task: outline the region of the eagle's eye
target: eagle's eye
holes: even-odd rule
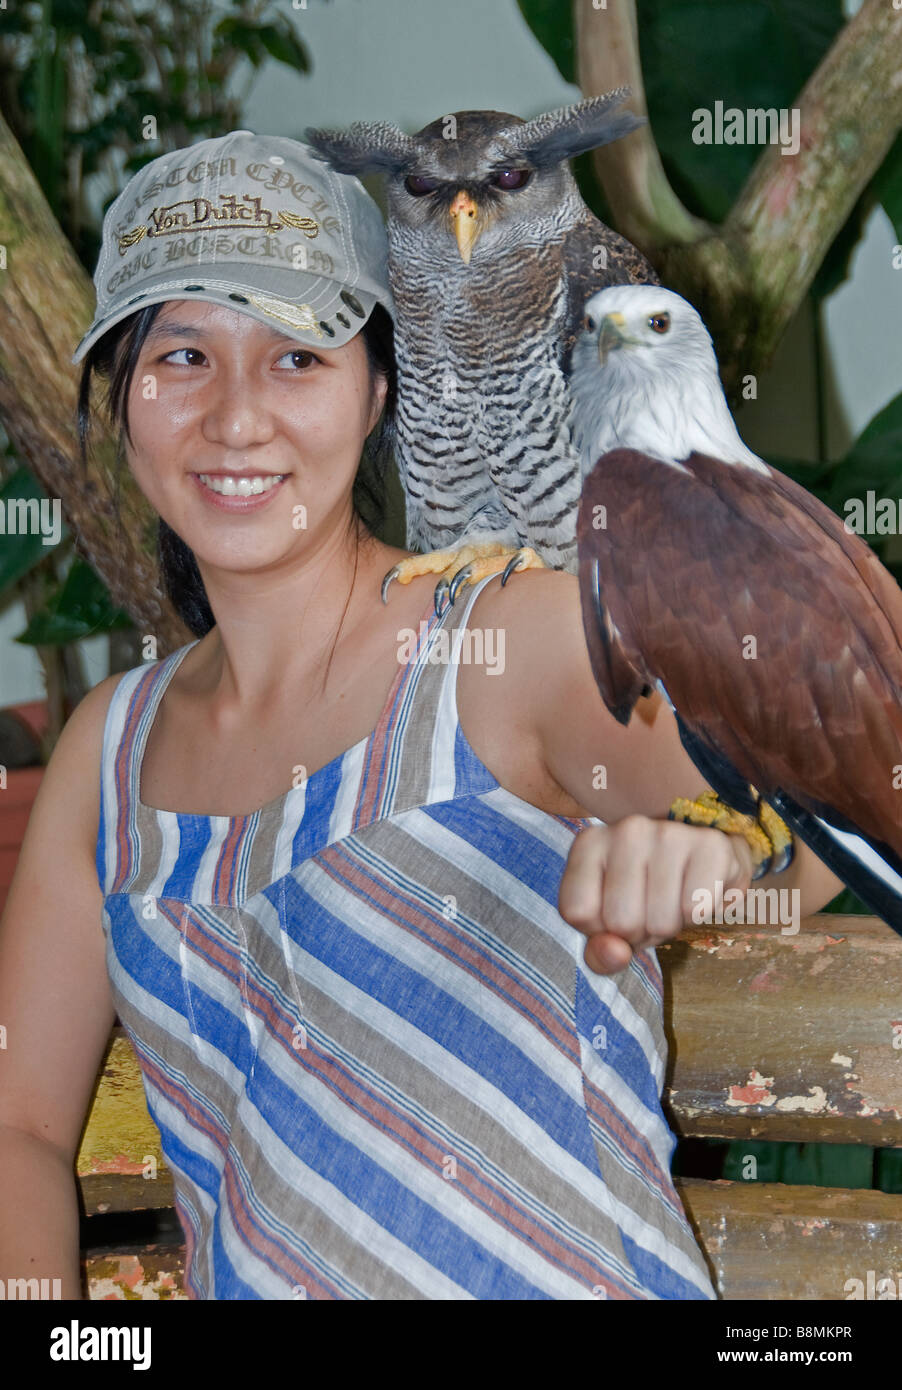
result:
[[[518,190],[526,186],[532,176],[532,171],[528,169],[505,169],[497,172],[491,176],[490,183],[494,186],[507,191]]]
[[[405,178],[404,185],[407,191],[414,197],[420,197],[435,191],[438,186],[439,180],[419,175],[410,175]]]
[[[594,331],[597,326],[595,319],[590,315],[586,315],[583,319],[583,328],[590,332]]]
[[[649,327],[657,333],[663,334],[668,332],[671,324],[671,316],[667,311],[651,316],[647,321]]]

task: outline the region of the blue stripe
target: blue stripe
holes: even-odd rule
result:
[[[503,813],[476,797],[461,797],[454,800],[424,805],[421,810],[534,891],[557,910],[558,892],[566,861],[560,854],[519,824],[514,824]]]
[[[292,878],[285,882],[286,933],[333,972],[414,1026],[507,1096],[593,1174],[597,1171],[597,1160],[583,1109],[554,1080],[508,1039],[452,995],[354,931],[347,921],[331,913]],[[399,916],[383,909],[383,915],[403,926]],[[436,957],[437,973],[447,968],[442,958]]]
[[[545,1297],[538,1289],[490,1253],[353,1144],[341,1138],[303,1099],[259,1058],[248,1093],[261,1116],[278,1134],[285,1127],[286,1116],[291,1118],[291,1146],[297,1157],[330,1183],[352,1203],[444,1275],[477,1298],[514,1299]]]
[[[598,1035],[606,1045],[597,1049],[600,1057],[623,1081],[653,1115],[658,1113],[660,1097],[656,1080],[651,1070],[646,1056],[636,1038],[617,1019],[609,1007],[593,990],[582,969],[578,969],[576,977],[575,1004],[575,1018],[578,1031],[594,1049],[596,1038],[594,1030],[600,1024],[606,1032]]]

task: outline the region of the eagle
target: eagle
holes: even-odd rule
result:
[[[589,294],[616,283],[658,282],[652,267],[630,242],[602,223],[585,204],[566,162],[573,156],[627,135],[645,121],[622,108],[630,89],[620,89],[526,120],[505,111],[462,111],[437,119],[411,136],[387,122],[357,122],[347,132],[307,129],[304,137],[319,156],[345,174],[383,173],[387,179],[389,274],[394,304],[398,386],[396,455],[406,504],[408,549],[424,551],[395,565],[383,582],[383,599],[393,578],[404,584],[420,573],[437,573],[436,612],[460,588],[496,571],[545,566],[576,571],[576,520],[582,475],[570,431],[569,357]]]
[[[577,524],[581,613],[593,673],[608,711],[626,725],[639,696],[657,688],[673,709],[684,748],[714,792],[737,811],[757,817],[769,806],[869,908],[902,934],[902,590],[865,542],[808,491],[754,454],[741,440],[723,393],[712,341],[695,307],[673,291],[651,286],[616,286],[589,297],[573,358],[574,437],[580,450],[583,481]]]

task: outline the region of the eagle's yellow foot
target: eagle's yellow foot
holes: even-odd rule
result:
[[[388,587],[394,578],[404,585],[421,574],[438,573],[441,577],[436,587],[434,603],[437,616],[441,616],[445,596],[452,604],[462,583],[474,584],[487,575],[503,570],[502,585],[515,569],[544,567],[544,563],[531,547],[524,547],[515,551],[498,543],[485,542],[407,557],[392,568],[384,577],[381,590],[383,602],[387,601]]]
[[[680,797],[671,804],[669,818],[697,825],[714,827],[727,833],[743,835],[750,847],[754,865],[753,881],[770,871],[779,872],[790,863],[793,853],[792,833],[774,810],[764,801],[759,799],[757,818],[738,812],[723,802],[712,790],[705,790],[695,801]]]

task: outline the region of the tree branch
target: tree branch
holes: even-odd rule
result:
[[[51,498],[58,497],[83,553],[108,586],[115,603],[129,613],[141,632],[156,635],[161,656],[191,638],[162,592],[154,548],[154,516],[127,469],[123,469],[120,484],[121,507],[116,509],[112,442],[99,419],[95,420],[96,445],[86,478],[80,467],[75,423],[78,371],[68,359],[93,315],[93,287],[56,221],[17,142],[0,115],[0,243],[6,250],[7,267],[0,271],[0,418],[20,457],[29,465]]]
[[[671,187],[663,168],[650,124],[594,152],[593,162],[619,231],[650,256],[663,244],[694,241],[709,231],[708,225],[688,212]],[[597,96],[626,84],[632,89],[627,109],[647,118],[648,113],[640,61],[635,0],[612,0],[611,8],[595,8],[590,0],[574,0],[574,28],[576,37],[579,85],[586,96]]]
[[[880,166],[902,124],[902,12],[886,0],[866,0],[856,16],[849,21],[795,103],[801,114],[800,152],[785,156],[779,144],[765,147],[725,224],[716,228],[689,216],[668,184],[649,127],[594,153],[595,164],[617,225],[651,259],[664,280],[692,300],[703,313],[717,343],[725,385],[733,390],[740,376],[766,367],[829,249],[864,188]],[[588,97],[628,82],[635,89],[633,108],[645,115],[634,0],[617,0],[612,10],[595,10],[591,0],[575,0],[581,86]]]

